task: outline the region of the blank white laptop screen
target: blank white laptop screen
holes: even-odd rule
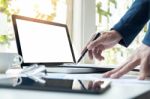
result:
[[[70,45],[69,44],[69,40],[67,35],[67,31],[65,27],[61,26],[54,25],[41,23],[39,22],[27,21],[29,20],[16,19],[16,23],[18,31],[18,34],[20,42],[22,54],[24,62],[25,63],[42,63],[53,62],[51,63],[60,62],[74,62],[72,54]]]

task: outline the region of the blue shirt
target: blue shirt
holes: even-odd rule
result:
[[[124,46],[128,47],[130,44],[138,34],[147,22],[149,21],[150,17],[150,0],[135,0],[135,1],[132,5],[131,7],[120,20],[112,29],[113,29],[119,32],[122,37],[122,39],[119,43]],[[149,28],[143,40],[143,43],[149,46],[150,46],[150,25],[149,23]]]

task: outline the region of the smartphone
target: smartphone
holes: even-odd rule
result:
[[[84,93],[99,94],[104,92],[108,89],[109,89],[111,82],[107,80],[88,80],[72,79],[55,79],[45,78],[43,79],[47,82],[45,84],[41,84],[37,82],[30,80],[32,79],[22,78],[22,84],[15,86],[7,85],[6,83],[4,84],[1,83],[0,86],[0,88],[5,88],[20,89],[31,90],[48,91],[52,91],[67,92]],[[27,83],[23,82],[26,81]]]

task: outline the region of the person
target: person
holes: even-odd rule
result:
[[[88,43],[86,47],[88,50],[89,58],[92,59],[94,57],[100,61],[104,59],[104,56],[102,56],[102,52],[107,49],[114,47],[116,44],[120,44],[126,47],[128,47],[144,26],[149,20],[150,18],[150,0],[135,0],[132,5],[122,18],[121,18],[119,22],[113,26],[110,31],[104,32],[102,33],[100,37],[95,40]],[[139,65],[140,67],[140,73],[138,78],[141,80],[143,80],[148,76],[150,76],[150,26],[149,24],[149,28],[142,42],[142,43],[126,61],[120,66],[119,67],[109,71],[103,74],[105,75],[102,76],[106,77],[115,78],[119,78],[134,68]]]

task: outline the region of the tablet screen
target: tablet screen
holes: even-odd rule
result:
[[[21,85],[18,85],[14,87],[10,85],[6,85],[6,83],[2,85],[1,83],[0,86],[0,87],[7,88],[21,89],[32,90],[49,91],[54,91],[69,92],[86,93],[98,94],[102,93],[107,89],[110,87],[110,81],[102,80],[87,80],[71,79],[73,80],[69,79],[53,79],[45,78],[43,79],[47,82],[45,84],[41,84],[37,82],[33,81],[30,79],[27,80],[27,78],[23,78],[23,80],[21,81],[23,81]],[[27,82],[24,82],[25,81]]]

